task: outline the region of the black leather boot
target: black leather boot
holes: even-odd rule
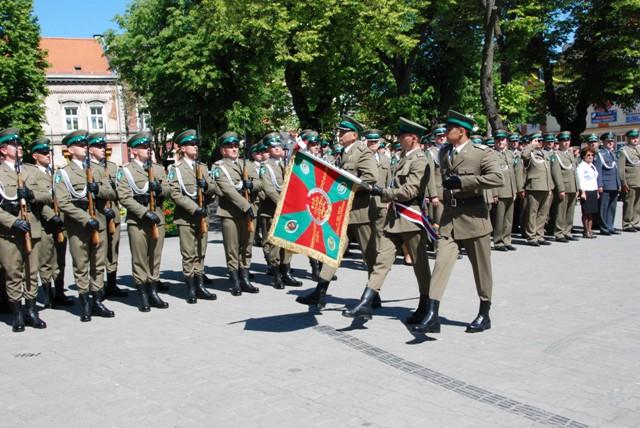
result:
[[[153,281],[156,285],[156,290],[159,292],[167,292],[171,289],[170,288],[169,284],[159,281]]]
[[[418,324],[413,326],[412,330],[416,332],[429,333],[440,333],[439,308],[440,301],[436,300],[428,300],[428,306],[426,315],[422,321]]]
[[[489,301],[480,301],[479,312],[477,316],[468,326],[466,330],[467,333],[475,333],[490,329],[491,327],[491,322],[489,317],[489,313],[491,302]]]
[[[234,296],[240,296],[242,295],[242,291],[239,280],[238,272],[236,271],[229,271],[229,277],[232,284],[231,293]]]
[[[73,299],[70,298],[64,294],[64,282],[63,278],[57,278],[54,282],[55,290],[55,295],[53,299],[54,307],[59,306],[69,307],[74,305]]]
[[[302,286],[302,282],[297,280],[292,276],[290,272],[291,268],[290,269],[290,264],[283,264],[280,266],[280,270],[282,282],[285,286],[298,287]]]
[[[325,307],[326,303],[326,295],[329,284],[329,282],[320,280],[317,284],[315,290],[308,294],[302,296],[298,296],[295,300],[299,303],[311,306],[315,306],[317,309],[321,310]]]
[[[196,296],[201,299],[206,300],[216,300],[217,296],[213,293],[210,292],[204,288],[204,274],[198,274],[195,276],[196,284]]]
[[[15,302],[9,302],[9,305],[14,316],[13,320],[12,329],[13,332],[23,332],[25,329],[25,323],[24,316],[22,310],[22,306],[20,301]]]
[[[102,301],[106,297],[125,298],[128,294],[128,292],[124,290],[119,288],[116,284],[116,280],[117,272],[108,272],[107,275],[107,281],[103,290],[104,291],[102,295]]]
[[[151,281],[147,283],[147,292],[149,299],[149,303],[151,307],[157,308],[164,309],[169,307],[169,304],[161,299],[157,292],[158,290],[158,285],[159,281]]]
[[[139,299],[138,308],[140,312],[149,312],[150,310],[149,300],[145,284],[136,284],[136,288],[138,292],[138,295]]]
[[[312,280],[315,282],[319,282],[321,281],[320,274],[320,263],[318,260],[310,258],[309,260],[311,268],[311,272]]]
[[[187,296],[186,300],[188,304],[193,304],[197,303],[197,297],[195,281],[195,277],[191,276],[186,276],[185,279],[185,283],[187,287]]]
[[[405,324],[417,324],[421,322],[425,318],[429,299],[428,295],[420,295],[419,302],[417,309],[410,316],[405,319]]]
[[[208,277],[207,276],[205,273],[202,273],[203,281],[204,284],[208,284],[208,285],[213,283],[213,280]]]
[[[91,296],[89,292],[83,294],[79,294],[80,305],[81,309],[81,313],[80,318],[81,322],[87,322],[91,321],[91,309],[92,305]]]
[[[279,266],[274,265],[269,267],[271,268],[273,274],[274,280],[274,281],[273,285],[275,289],[284,289],[285,287],[283,283],[281,273],[278,267]]]
[[[46,281],[46,282],[43,281],[42,287],[44,299],[44,307],[47,308],[55,308],[55,304],[53,300],[54,296],[53,297],[53,292],[50,281]]]
[[[43,329],[47,327],[46,322],[40,319],[38,313],[36,309],[36,299],[26,299],[26,312],[25,321],[26,325],[30,326],[37,329]]]
[[[372,318],[373,310],[372,306],[376,296],[378,293],[374,290],[370,288],[366,288],[364,292],[360,303],[355,307],[351,309],[345,310],[342,313],[343,316],[351,318],[363,318],[369,320]]]
[[[93,301],[92,314],[96,316],[107,318],[111,318],[115,316],[115,313],[107,308],[102,302],[104,299],[104,289],[102,289],[93,293]]]
[[[239,277],[241,290],[248,293],[254,294],[259,293],[259,289],[252,285],[250,281],[249,270],[241,268],[239,271]]]

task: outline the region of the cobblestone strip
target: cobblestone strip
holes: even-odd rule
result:
[[[338,331],[330,326],[320,325],[312,327],[317,331],[327,335],[344,344],[387,365],[391,366],[411,375],[419,377],[429,382],[466,397],[542,424],[558,427],[585,428],[589,426],[566,417],[552,413],[539,408],[492,392],[456,379],[452,377],[404,359],[343,332]]]

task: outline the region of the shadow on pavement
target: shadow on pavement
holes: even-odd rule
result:
[[[232,322],[228,324],[245,323],[245,330],[252,331],[270,332],[277,333],[290,332],[310,328],[319,325],[313,313],[305,312],[296,313],[270,316],[259,318],[251,318],[244,320]]]

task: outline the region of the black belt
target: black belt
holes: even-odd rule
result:
[[[84,199],[77,199],[72,201],[73,205],[85,211],[88,210],[88,200]]]
[[[145,207],[149,205],[150,199],[149,194],[140,194],[138,195],[133,195],[134,200]],[[156,206],[161,206],[163,203],[164,198],[162,197],[156,197],[155,200]]]
[[[2,200],[0,203],[0,207],[9,213],[15,216],[17,216],[20,212],[20,205],[18,201],[14,201]]]
[[[478,197],[466,198],[462,199],[458,198],[453,198],[453,197],[445,199],[445,203],[447,206],[454,207],[466,206],[484,204],[486,199],[482,196],[476,196]]]

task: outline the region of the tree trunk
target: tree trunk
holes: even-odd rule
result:
[[[486,0],[482,2],[485,7],[485,23],[484,42],[482,55],[481,78],[481,83],[480,88],[482,101],[492,130],[494,131],[503,127],[498,111],[494,96],[493,73],[495,42],[495,30],[497,22],[497,8],[495,4],[495,0]]]

